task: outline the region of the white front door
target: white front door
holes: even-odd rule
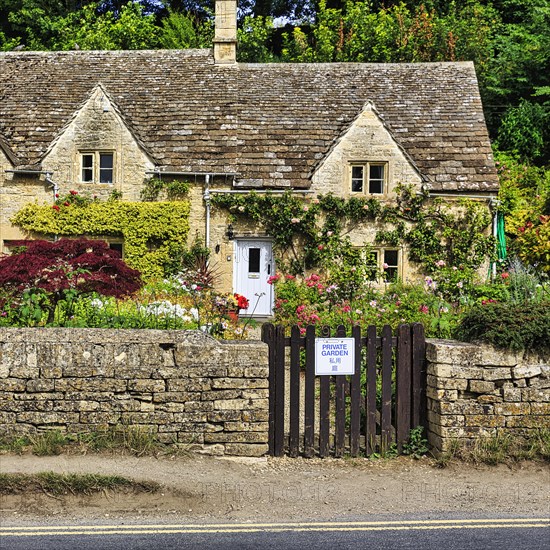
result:
[[[268,316],[272,314],[274,299],[274,290],[272,285],[267,282],[270,276],[274,274],[275,269],[272,251],[272,245],[271,241],[247,240],[236,240],[234,258],[234,292],[244,296],[249,300],[249,308],[241,311],[246,315]]]

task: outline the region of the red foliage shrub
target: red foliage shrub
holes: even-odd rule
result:
[[[19,252],[0,258],[0,284],[4,289],[19,292],[34,288],[59,296],[66,290],[73,289],[83,293],[96,292],[106,296],[123,297],[138,291],[142,284],[139,271],[130,268],[118,256],[117,252],[110,249],[104,241],[83,239],[62,239],[55,242],[41,240],[31,241],[23,241],[14,245],[23,247]]]

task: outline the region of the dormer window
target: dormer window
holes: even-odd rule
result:
[[[355,163],[351,165],[351,193],[362,193],[372,195],[384,195],[387,191],[387,163],[373,162],[367,162],[363,163]]]
[[[86,152],[81,154],[81,179],[82,183],[93,183],[112,184],[114,181],[114,154],[111,152]]]

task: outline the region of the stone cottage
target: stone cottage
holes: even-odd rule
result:
[[[104,198],[116,190],[127,201],[138,201],[145,182],[152,177],[187,179],[191,184],[190,238],[200,233],[220,267],[222,290],[262,296],[254,313],[269,316],[273,303],[273,290],[266,280],[275,271],[271,237],[252,226],[236,225],[229,232],[226,213],[210,209],[210,199],[216,193],[280,192],[286,190],[308,197],[329,193],[342,197],[369,196],[392,202],[397,184],[407,183],[434,196],[471,197],[488,204],[497,195],[498,183],[473,64],[469,62],[401,64],[340,63],[328,64],[245,64],[236,62],[236,1],[218,0],[213,50],[0,52],[0,252],[7,252],[12,241],[29,237],[9,220],[26,202],[52,203],[56,193],[63,195],[72,189]],[[388,264],[403,280],[415,275],[404,248],[376,244],[377,261]],[[375,228],[366,224],[349,234],[354,244],[374,243]],[[124,242],[110,238],[113,246],[123,250]]]

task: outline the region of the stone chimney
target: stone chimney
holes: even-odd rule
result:
[[[216,64],[236,64],[237,32],[237,0],[216,0],[215,7],[215,34],[213,43],[214,49],[214,60]]]

